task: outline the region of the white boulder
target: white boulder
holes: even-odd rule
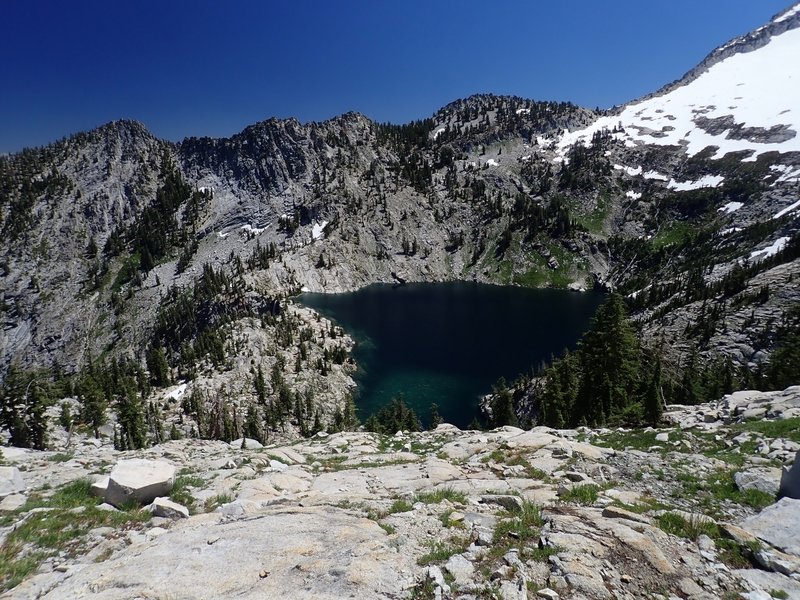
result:
[[[27,501],[27,497],[22,494],[11,494],[0,500],[0,512],[13,512],[23,507]]]
[[[106,502],[119,507],[131,501],[135,501],[143,505],[152,502],[155,498],[168,495],[174,484],[176,470],[174,466],[164,461],[137,459],[120,460],[111,472],[104,498]]]
[[[190,513],[186,507],[163,497],[157,497],[147,508],[154,516],[173,519],[188,518]]]
[[[108,487],[109,481],[109,476],[104,476],[99,479],[91,484],[90,489],[90,494],[96,497],[104,498]]]
[[[230,442],[231,448],[236,449],[246,449],[250,450],[255,449],[259,449],[263,448],[263,445],[255,439],[247,438],[240,438]]]

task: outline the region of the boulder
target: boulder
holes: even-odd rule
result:
[[[501,506],[510,512],[517,512],[522,510],[523,506],[523,500],[519,496],[511,495],[492,494],[488,495],[484,495],[480,497],[480,502],[484,504],[492,504]]]
[[[502,581],[500,587],[500,595],[505,600],[527,600],[528,597],[527,592],[527,586],[524,577],[520,576],[516,582],[506,581]]]
[[[797,451],[793,465],[789,468],[784,466],[782,473],[778,493],[780,497],[786,497],[796,499],[800,499],[800,451]]]
[[[753,489],[758,490],[773,496],[777,494],[781,477],[780,470],[775,468],[758,468],[740,472],[737,472],[734,476],[734,480],[738,489],[743,491]]]
[[[779,590],[786,593],[788,598],[800,598],[800,582],[784,575],[769,572],[758,569],[745,569],[733,571],[734,573],[747,583],[749,587],[754,588],[750,596],[742,595],[750,599],[757,598],[763,598],[771,600],[775,597],[768,593],[772,590]]]
[[[471,583],[474,575],[475,569],[472,563],[460,554],[458,554],[451,557],[446,563],[444,567],[453,578],[455,582],[459,587]]]
[[[259,449],[263,448],[263,445],[255,439],[247,438],[240,438],[230,442],[230,446],[234,449],[246,449],[250,450],[255,449]]]
[[[16,494],[22,492],[26,489],[26,485],[18,468],[5,466],[0,466],[0,498],[3,498],[12,494]]]
[[[92,483],[90,487],[90,492],[93,496],[102,498],[105,497],[109,482],[109,476],[105,476]]]
[[[640,514],[615,506],[608,506],[603,509],[602,514],[603,517],[614,519],[619,519],[648,524],[652,523],[652,519],[651,519],[645,515]]]
[[[12,494],[7,496],[0,501],[0,512],[13,512],[23,507],[27,501],[27,497],[22,494]]]
[[[167,496],[173,487],[175,479],[175,467],[164,461],[138,459],[120,460],[110,474],[108,485],[104,498],[106,502],[118,507],[132,501],[145,505],[153,501],[156,497]]]
[[[189,512],[186,507],[163,497],[157,497],[147,508],[154,516],[172,519],[187,518],[189,517]]]
[[[800,535],[800,500],[784,497],[776,503],[765,508],[758,514],[745,520],[741,525],[743,529],[785,553],[800,556]]]

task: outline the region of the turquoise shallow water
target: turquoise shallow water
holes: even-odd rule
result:
[[[355,292],[342,294],[303,294],[297,299],[301,304],[315,309],[342,326],[356,341],[354,357],[360,367],[356,377],[359,387],[357,403],[362,421],[400,393],[427,423],[430,404],[436,402],[445,421],[464,428],[477,413],[478,398],[491,390],[491,386],[502,376],[509,380],[576,343],[604,296],[599,293],[579,293],[561,290],[535,290],[487,285],[468,282],[446,282],[397,286],[376,284]]]

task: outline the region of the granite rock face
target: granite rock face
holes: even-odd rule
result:
[[[791,418],[800,401],[795,392],[766,395],[754,391],[705,405],[669,408],[668,417],[682,426],[634,431],[579,428],[575,430],[501,428],[490,431],[462,431],[448,424],[431,431],[384,436],[363,431],[338,433],[244,449],[223,442],[189,439],[166,442],[141,451],[117,452],[107,440],[98,445],[77,436],[71,460],[53,460],[54,452],[9,453],[11,465],[25,470],[27,493],[38,497],[35,509],[15,501],[12,523],[0,527],[0,543],[13,537],[20,524],[49,515],[65,519],[97,519],[100,512],[48,503],[63,485],[86,479],[114,464],[108,486],[123,484],[132,493],[167,485],[176,470],[182,473],[180,506],[161,495],[150,505],[150,516],[97,504],[125,526],[95,525],[68,541],[74,552],[44,560],[37,571],[1,597],[62,599],[139,597],[210,598],[226,597],[339,598],[479,598],[489,587],[505,598],[522,598],[532,586],[545,598],[643,598],[657,589],[678,598],[713,599],[744,591],[753,599],[778,589],[795,594],[800,557],[796,534],[800,500],[784,498],[778,502],[745,486],[756,476],[776,481],[778,460],[788,459],[784,439],[767,437],[748,421],[726,423],[738,407],[780,403],[781,411],[770,411],[771,419]],[[731,544],[752,568],[728,560]],[[736,475],[740,483],[751,503],[737,501]],[[707,423],[704,414],[719,413],[720,419]]]

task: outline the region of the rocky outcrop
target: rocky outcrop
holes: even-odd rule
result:
[[[592,429],[571,430],[502,428],[491,431],[462,431],[446,423],[429,432],[383,436],[366,432],[321,433],[309,439],[257,448],[203,440],[174,440],[140,452],[121,452],[77,438],[73,459],[54,462],[52,452],[16,453],[13,464],[25,468],[29,489],[39,507],[14,514],[15,524],[0,527],[0,541],[29,519],[58,514],[57,522],[94,514],[95,508],[48,505],[48,496],[113,462],[124,465],[167,461],[181,470],[179,493],[184,506],[162,496],[154,500],[149,521],[138,512],[116,511],[115,522],[127,522],[125,527],[101,526],[76,535],[69,547],[85,550],[44,560],[36,573],[8,592],[5,597],[102,598],[164,596],[187,597],[409,597],[478,598],[489,590],[499,598],[523,598],[536,588],[540,598],[640,598],[659,593],[700,600],[746,593],[750,599],[777,589],[793,594],[800,555],[795,536],[799,500],[785,498],[776,503],[773,493],[760,489],[759,477],[773,482],[784,452],[770,457],[772,446],[783,448],[785,442],[768,431],[788,431],[800,399],[788,392],[767,396],[780,405],[766,422],[738,421],[728,416],[762,397],[751,393],[696,407],[671,407],[669,415],[682,426],[641,431]],[[115,481],[119,466],[109,476]]]
[[[176,594],[183,597],[228,598],[314,598],[336,600],[349,597],[377,599],[400,595],[414,584],[415,566],[412,557],[392,547],[390,538],[375,522],[341,509],[321,505],[317,507],[273,507],[242,519],[233,520],[209,514],[183,521],[155,539],[135,543],[123,553],[100,564],[86,566],[43,597],[48,599],[90,597],[100,600],[127,597],[152,597]]]

